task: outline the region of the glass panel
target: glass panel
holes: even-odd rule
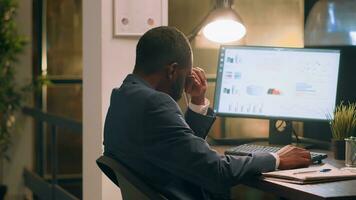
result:
[[[78,84],[65,84],[59,85],[57,84],[48,86],[47,93],[47,109],[48,113],[49,113],[79,121],[82,121],[82,86]],[[74,132],[67,129],[59,128],[57,129],[58,153],[58,170],[59,174],[77,174],[82,172],[82,134]],[[50,127],[46,127],[46,138],[47,144],[46,150],[47,154],[46,165],[46,172],[49,173],[51,172],[51,131]]]
[[[82,86],[79,84],[63,84],[61,85],[57,84],[48,86],[47,95],[47,111],[50,113],[62,116],[76,120],[81,121],[82,119]]]
[[[57,148],[58,156],[57,154],[58,162],[57,160],[58,165],[57,168],[59,177],[65,174],[82,174],[82,137],[81,133],[78,133],[67,129],[61,128],[57,128]],[[51,128],[48,126],[46,130],[46,142],[47,140],[46,150],[47,154],[46,159],[46,173],[51,175],[51,161],[52,163],[51,150],[52,147],[51,142]]]
[[[82,0],[44,0],[42,5],[45,6],[45,11],[46,24],[42,24],[47,34],[43,35],[47,49],[47,71],[49,78],[53,78],[58,80],[75,79],[81,79],[82,73]],[[61,182],[63,187],[76,196],[81,199],[82,185],[80,179],[82,172],[82,133],[77,133],[70,130],[59,127],[57,128],[58,176],[59,179],[64,178],[75,179],[75,182]],[[82,121],[82,88],[81,84],[55,84],[43,89],[44,98],[43,105],[47,112],[53,114],[78,121]],[[44,152],[45,172],[47,178],[51,172],[51,146],[51,127],[47,124],[43,130],[45,137],[45,147]]]
[[[47,53],[48,75],[59,75],[82,76],[82,0],[47,0]]]
[[[59,185],[68,192],[75,196],[79,199],[83,199],[82,196],[82,186],[77,183],[67,182],[63,182],[65,183],[60,183]]]

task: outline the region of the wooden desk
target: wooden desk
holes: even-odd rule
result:
[[[265,192],[274,194],[274,195],[288,199],[295,200],[310,200],[349,199],[356,200],[356,180],[341,181],[326,183],[312,184],[306,185],[302,185],[272,181],[261,180],[257,179],[252,179],[243,181],[242,184],[261,190]],[[344,167],[344,161],[340,161],[333,159],[332,152],[328,151],[320,150],[316,150],[314,151],[326,153],[328,154],[328,158],[323,161],[326,163],[328,163],[336,167]],[[212,146],[212,148],[219,152],[223,154],[225,150],[232,146]]]

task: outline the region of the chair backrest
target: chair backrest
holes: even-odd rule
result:
[[[138,199],[143,200],[168,200],[164,196],[159,193],[152,188],[146,183],[134,174],[123,164],[107,156],[102,156],[96,160],[97,164],[104,174],[114,183],[119,187],[120,187],[123,200],[134,200]]]

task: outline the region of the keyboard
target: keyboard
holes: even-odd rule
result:
[[[265,152],[274,153],[275,153],[283,147],[270,146],[266,146],[253,144],[244,144],[229,149],[225,151],[225,154],[228,155],[242,155],[240,156],[247,155],[253,153]],[[311,156],[311,159],[314,164],[321,163],[323,159],[327,158],[327,154],[314,152],[310,152]]]

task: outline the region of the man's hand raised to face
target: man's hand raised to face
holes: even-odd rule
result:
[[[191,75],[187,77],[186,81],[185,90],[187,94],[190,94],[191,98],[191,102],[196,105],[204,105],[205,101],[205,95],[207,88],[207,79],[206,79],[204,70],[200,68],[196,67],[197,68],[193,68],[192,71]]]
[[[278,168],[283,170],[286,169],[291,169],[304,167],[308,167],[311,163],[311,159],[310,152],[304,149],[296,147],[291,145],[287,145],[281,149],[277,152],[278,155],[280,160]]]

